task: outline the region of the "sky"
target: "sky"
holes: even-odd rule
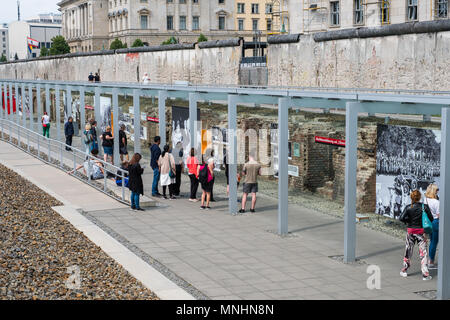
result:
[[[61,0],[20,0],[20,4],[21,20],[25,20],[33,16],[43,13],[59,13],[57,5],[56,4]],[[0,0],[0,23],[9,23],[17,20],[17,0]]]

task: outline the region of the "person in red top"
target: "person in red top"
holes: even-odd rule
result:
[[[188,174],[190,179],[191,186],[190,187],[190,196],[189,201],[193,202],[197,202],[198,200],[196,197],[199,183],[198,178],[198,170],[199,162],[196,156],[195,155],[195,148],[191,148],[190,152],[190,156],[187,159]]]

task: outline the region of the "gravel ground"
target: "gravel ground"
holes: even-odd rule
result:
[[[148,299],[155,300],[159,299],[99,248],[91,242],[80,232],[50,208],[62,204],[14,172],[0,164],[0,299],[6,300],[15,299],[87,299]],[[73,273],[67,273],[69,267],[78,266],[80,273],[80,287],[72,289],[67,288],[66,281],[73,277]]]

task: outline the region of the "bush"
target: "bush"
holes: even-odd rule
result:
[[[0,58],[0,62],[7,62],[7,59],[5,55],[3,53],[2,56]]]
[[[171,37],[167,40],[162,43],[162,45],[178,44],[178,40],[173,36]]]
[[[127,44],[122,43],[122,41],[117,38],[115,40],[111,42],[110,49],[110,50],[114,50],[118,49],[127,48]]]
[[[131,47],[143,47],[144,45],[144,44],[141,39],[136,39],[133,43]]]
[[[197,41],[198,42],[203,42],[208,41],[207,37],[205,35],[201,34],[200,35]]]
[[[46,47],[42,47],[40,51],[40,57],[44,57],[49,55],[49,51]]]
[[[55,37],[51,39],[52,43],[49,53],[49,55],[58,55],[70,53],[70,48],[65,39],[63,36],[55,36]]]

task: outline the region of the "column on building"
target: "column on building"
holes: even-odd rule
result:
[[[192,1],[187,1],[188,5],[187,7],[186,22],[186,29],[192,31],[192,24],[193,14],[192,5]]]
[[[180,6],[179,2],[178,2],[174,4],[175,6],[175,11],[173,21],[174,25],[174,29],[177,31],[181,30],[180,29],[179,20],[180,10]]]

